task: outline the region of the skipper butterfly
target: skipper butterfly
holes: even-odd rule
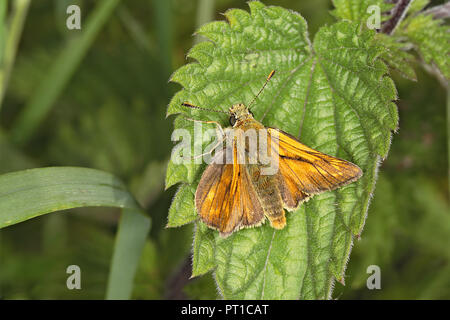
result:
[[[254,119],[250,109],[243,104],[236,104],[229,109],[230,123],[234,132],[240,132],[233,136],[232,143],[217,152],[212,161],[203,172],[195,194],[195,205],[201,219],[206,225],[219,231],[221,236],[225,237],[242,228],[260,226],[267,218],[274,229],[282,229],[286,226],[285,210],[292,211],[298,208],[300,204],[317,194],[338,188],[355,181],[361,177],[362,171],[358,166],[348,161],[334,157],[308,147],[300,142],[294,137],[276,128],[266,127]],[[245,133],[250,130],[265,131],[269,157],[277,161],[277,171],[271,174],[264,174],[263,169],[267,166],[259,160],[251,161],[257,158],[245,138]],[[250,105],[255,101],[276,71],[272,71],[263,86]],[[208,110],[186,102],[182,104],[187,107]],[[224,161],[227,152],[231,153],[233,161]],[[257,144],[257,149],[262,148],[261,138]],[[239,149],[240,144],[245,147]]]

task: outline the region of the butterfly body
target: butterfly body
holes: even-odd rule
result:
[[[282,229],[285,225],[285,213],[283,209],[283,205],[276,175],[261,175],[260,168],[256,165],[247,165],[246,168],[251,177],[251,181],[254,186],[263,210],[264,215],[268,218],[272,226],[277,229]]]
[[[244,169],[250,178],[251,183],[254,188],[259,201],[261,205],[261,212],[257,214],[259,216],[263,215],[268,218],[271,224],[274,228],[281,229],[285,226],[285,213],[283,209],[283,205],[281,195],[278,186],[277,175],[265,175],[261,173],[261,168],[263,164],[257,162],[257,164],[250,164],[250,158],[258,161],[258,155],[250,152],[249,141],[245,140],[245,146],[246,160],[244,164]],[[237,130],[241,129],[244,133],[250,130],[258,131],[266,128],[259,122],[255,120],[247,107],[243,104],[236,104],[230,108],[230,115],[236,119],[235,123],[232,128]],[[259,137],[257,139],[257,150],[265,146],[260,144]],[[238,138],[243,138],[238,136]]]

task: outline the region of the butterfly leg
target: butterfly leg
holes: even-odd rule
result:
[[[216,131],[221,137],[219,138],[217,143],[209,151],[193,157],[191,158],[194,159],[200,158],[202,157],[209,154],[214,150],[224,141],[226,136],[221,125],[216,121],[205,121],[184,117],[185,119],[190,121],[203,123],[210,124],[212,124],[211,123],[216,125]]]
[[[210,124],[212,124],[211,123],[216,125],[222,137],[225,137],[225,134],[221,125],[216,121],[206,121],[184,117],[185,119],[190,121],[203,123]]]

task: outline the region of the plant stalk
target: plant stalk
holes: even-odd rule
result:
[[[381,32],[390,35],[394,32],[397,26],[398,26],[405,16],[412,1],[410,0],[400,0],[392,10],[392,14],[391,18],[384,23],[381,29]]]

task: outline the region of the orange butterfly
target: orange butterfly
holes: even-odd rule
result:
[[[253,118],[252,114],[244,104],[236,104],[229,109],[230,121],[233,131],[240,132],[234,136],[231,146],[226,147],[216,153],[212,161],[203,173],[195,194],[195,205],[201,219],[206,225],[219,231],[221,236],[225,237],[242,228],[259,226],[268,218],[272,227],[276,229],[282,229],[286,226],[285,209],[292,212],[302,203],[314,195],[325,191],[332,190],[355,181],[361,177],[362,171],[358,166],[345,160],[330,156],[310,148],[300,142],[292,136],[276,128],[267,128]],[[258,161],[250,161],[254,158],[247,142],[243,142],[244,147],[239,150],[238,146],[245,138],[244,134],[249,130],[264,130],[267,134],[268,157],[277,160],[278,170],[272,174],[262,174],[263,169],[267,166]],[[257,98],[273,75],[272,71],[261,89],[252,102]],[[232,161],[227,163],[224,159],[229,150],[232,154]],[[188,107],[202,109],[189,103],[182,103]],[[263,146],[260,139],[258,147]]]

